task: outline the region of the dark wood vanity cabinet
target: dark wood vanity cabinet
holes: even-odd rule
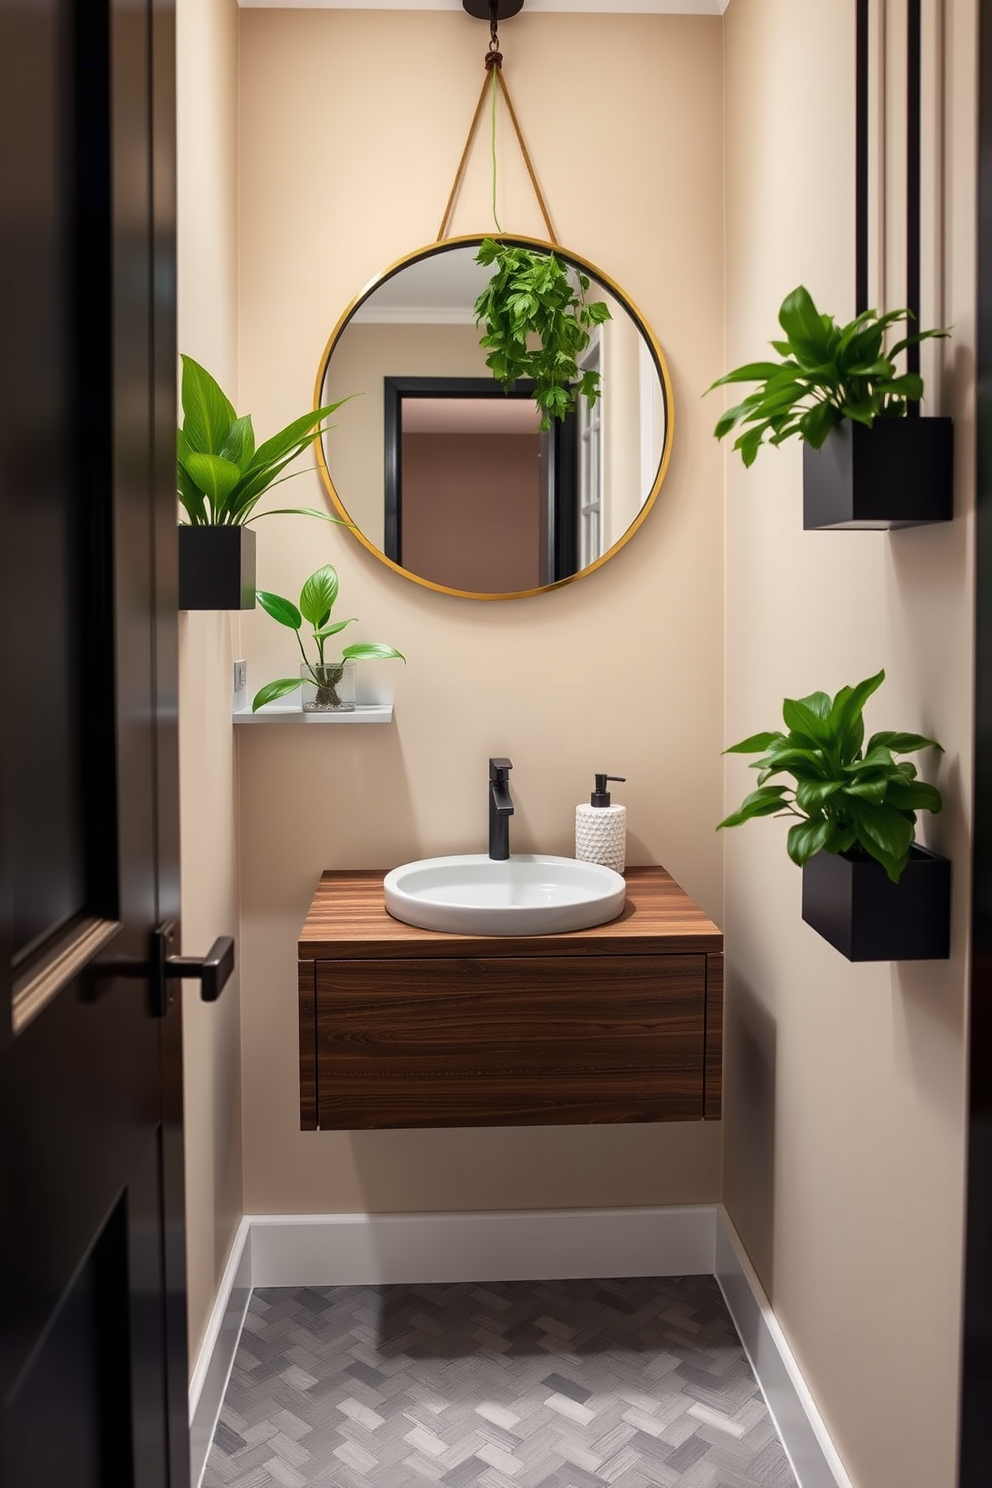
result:
[[[317,888],[299,944],[301,1126],[303,1130],[682,1121],[720,1118],[722,1028],[722,935],[663,869],[628,869],[628,897],[623,913],[609,924],[576,933],[538,937],[472,937],[419,930],[392,919],[383,908],[382,873],[327,872]]]

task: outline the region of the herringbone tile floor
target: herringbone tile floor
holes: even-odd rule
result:
[[[713,1277],[677,1278],[255,1290],[203,1482],[205,1488],[431,1488],[768,1488],[796,1488],[794,1478]]]

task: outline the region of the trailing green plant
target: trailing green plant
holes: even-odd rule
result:
[[[328,658],[324,652],[329,639],[343,631],[355,618],[331,621],[331,613],[339,593],[339,578],[333,566],[328,563],[312,573],[303,585],[298,604],[268,591],[257,591],[257,601],[273,619],[295,632],[304,666],[317,689],[317,707],[325,707],[334,702],[334,691],[343,674],[343,662],[348,659],[405,659],[399,651],[386,644],[374,642],[353,643],[342,650],[339,656]],[[252,705],[252,712],[298,688],[301,680],[299,675],[292,678],[282,678],[267,684],[256,693]],[[309,622],[316,651],[316,661],[308,657],[301,634],[304,622]]]
[[[190,526],[243,525],[265,514],[307,514],[338,522],[342,520],[312,508],[296,508],[260,513],[254,510],[263,493],[278,481],[286,467],[325,431],[323,421],[348,399],[344,399],[301,416],[256,448],[251,415],[239,416],[211,374],[189,356],[182,355],[181,399],[184,419],[177,435],[177,490]]]
[[[758,771],[758,786],[718,828],[733,827],[760,816],[781,815],[799,818],[788,832],[787,847],[790,858],[800,866],[818,851],[871,856],[884,867],[890,879],[897,882],[908,860],[918,810],[940,811],[942,802],[937,788],[918,779],[914,764],[893,757],[929,748],[943,752],[938,742],[917,734],[887,731],[873,734],[864,746],[863,707],[885,678],[884,670],[852,687],[843,687],[834,698],[820,691],[800,700],[785,699],[782,716],[789,731],[757,733],[723,752],[761,755],[750,767]],[[765,783],[781,773],[793,776],[795,786]]]
[[[747,363],[716,380],[707,391],[729,384],[759,382],[758,390],[724,413],[715,426],[715,438],[721,439],[739,425],[743,428],[733,447],[741,452],[745,466],[752,465],[766,436],[772,446],[796,436],[818,450],[832,430],[844,417],[871,427],[877,418],[904,416],[908,403],[923,399],[923,379],[916,373],[899,373],[894,360],[900,352],[929,338],[949,336],[948,329],[933,329],[910,334],[886,349],[883,344],[890,327],[913,318],[910,310],[902,309],[881,314],[868,309],[842,327],[829,314],[821,314],[802,284],[785,297],[777,317],[787,339],[769,342],[782,360]]]
[[[479,344],[488,351],[486,364],[506,390],[521,378],[534,381],[533,399],[541,415],[541,430],[551,429],[553,419],[563,420],[575,405],[576,396],[583,396],[592,408],[600,395],[600,373],[590,368],[580,372],[577,359],[589,344],[591,329],[612,317],[608,306],[602,301],[588,302],[585,297],[590,285],[589,277],[575,269],[573,278],[568,266],[554,251],[522,247],[487,237],[481,244],[475,260],[484,266],[495,265],[495,272],[474,307],[477,324],[486,328]]]

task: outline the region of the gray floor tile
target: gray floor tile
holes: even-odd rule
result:
[[[687,1277],[368,1287],[259,1289],[252,1297],[223,1412],[203,1478],[204,1488],[455,1488],[752,1488],[795,1488],[795,1481],[713,1277]]]

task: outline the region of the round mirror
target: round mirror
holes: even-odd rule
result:
[[[578,290],[580,274],[590,281],[584,300],[605,303],[609,316],[591,328],[589,343],[577,359],[580,373],[598,373],[599,396],[593,402],[577,394],[574,409],[544,431],[531,384],[517,381],[507,392],[488,367],[474,308],[495,269],[476,262],[482,236],[446,240],[407,256],[371,284],[346,311],[329,339],[317,376],[315,407],[349,398],[317,445],[319,466],[333,506],[372,553],[408,578],[444,592],[481,600],[523,597],[560,586],[600,566],[634,534],[655,501],[669,463],[673,423],[670,380],[661,347],[634,306],[608,277],[581,257],[535,239],[503,237],[500,242],[554,253],[568,268]]]

